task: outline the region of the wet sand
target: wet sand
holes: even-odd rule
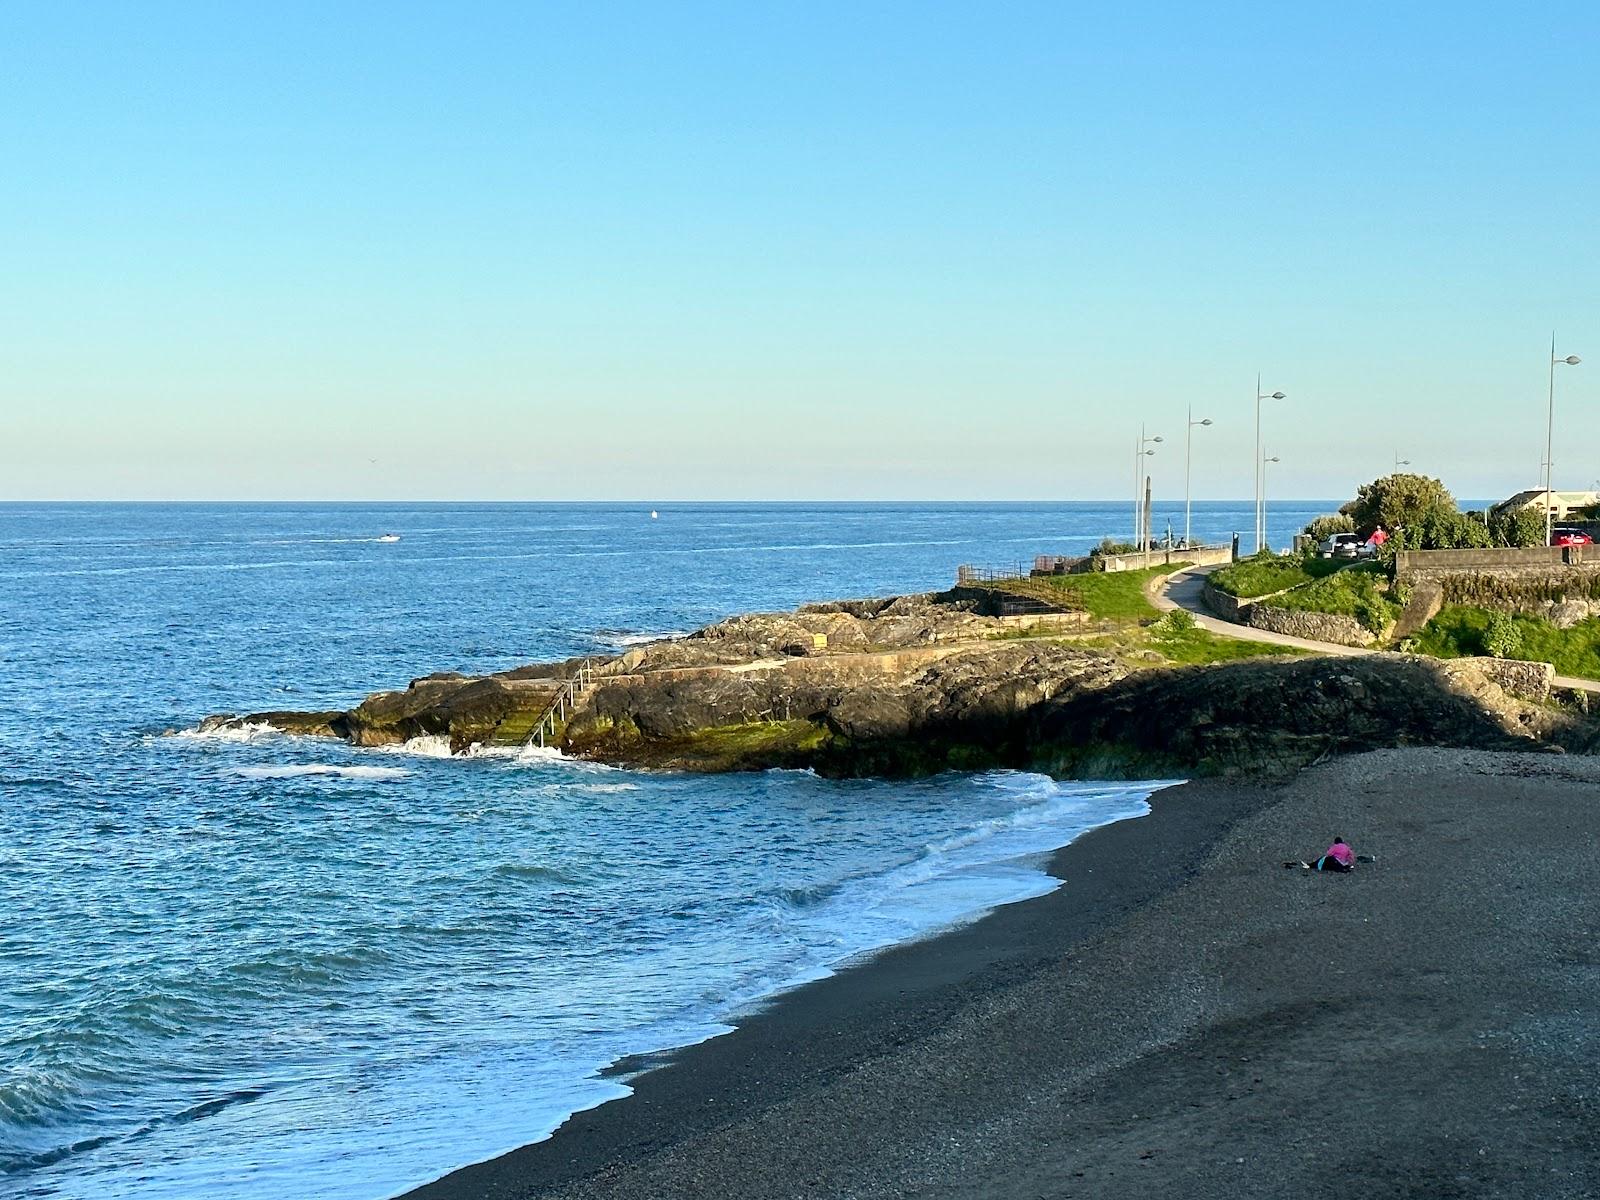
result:
[[[1158,793],[1151,816],[1096,830],[1055,856],[1062,888],[925,943],[904,947],[787,995],[728,1035],[684,1051],[636,1078],[634,1096],[573,1117],[554,1137],[411,1192],[415,1200],[529,1197],[1285,1197],[1595,1197],[1600,1185],[1600,758],[1408,750],[1379,752],[1316,766],[1279,790],[1206,782]],[[1336,833],[1380,860],[1346,877],[1283,869],[1283,859],[1317,854]]]

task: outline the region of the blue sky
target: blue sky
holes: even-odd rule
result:
[[[1250,495],[1254,373],[1290,395],[1267,413],[1276,487],[1303,496],[1342,496],[1404,456],[1466,497],[1505,494],[1538,478],[1549,336],[1591,361],[1558,377],[1558,484],[1591,486],[1600,403],[1599,12],[1592,5],[1012,5],[50,4],[20,0],[0,8],[0,162],[0,498],[1101,498],[1126,494],[1139,422],[1168,437],[1153,465],[1158,493],[1179,491],[1185,405],[1217,423],[1196,436],[1195,494],[1223,499]]]

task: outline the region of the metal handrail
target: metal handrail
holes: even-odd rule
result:
[[[584,659],[575,674],[563,683],[541,714],[534,726],[522,743],[524,747],[536,743],[539,748],[545,748],[546,728],[553,734],[558,723],[568,715],[569,708],[575,711],[579,696],[592,685],[593,673],[592,660]]]

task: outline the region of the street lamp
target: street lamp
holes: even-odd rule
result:
[[[1275,456],[1268,457],[1263,450],[1259,468],[1261,485],[1260,518],[1263,538],[1265,537],[1266,517],[1266,468],[1268,464],[1275,464],[1280,462],[1280,458]],[[1258,552],[1262,546],[1258,541]]]
[[[1188,417],[1186,437],[1185,488],[1185,525],[1184,546],[1191,546],[1191,481],[1192,435],[1193,429],[1197,426],[1210,426],[1213,422],[1209,419],[1196,420],[1192,418],[1192,404],[1188,410]]]
[[[1410,460],[1401,459],[1397,451],[1394,458],[1394,469],[1397,474],[1400,467],[1410,465]]]
[[[1261,401],[1265,399],[1285,399],[1285,393],[1278,391],[1269,394],[1261,392],[1261,378],[1258,372],[1255,397],[1256,409],[1256,456],[1255,473],[1256,495],[1256,551],[1263,548],[1265,538],[1264,483],[1263,451],[1261,441]]]
[[[1147,456],[1153,456],[1155,451],[1151,446],[1164,440],[1161,436],[1146,436],[1145,427],[1141,425],[1134,462],[1135,473],[1134,480],[1134,543],[1141,551],[1145,549],[1143,534],[1144,526],[1141,482],[1142,476],[1142,459]]]
[[[1553,444],[1553,395],[1555,367],[1558,363],[1575,366],[1582,360],[1574,354],[1559,359],[1555,352],[1555,336],[1552,332],[1547,415],[1547,442],[1545,458],[1545,494],[1544,498],[1545,518],[1545,546],[1551,543],[1553,494],[1552,490]]]

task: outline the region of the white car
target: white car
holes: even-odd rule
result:
[[[1322,558],[1354,558],[1371,556],[1374,552],[1368,540],[1356,533],[1335,533],[1319,544],[1318,553]]]

